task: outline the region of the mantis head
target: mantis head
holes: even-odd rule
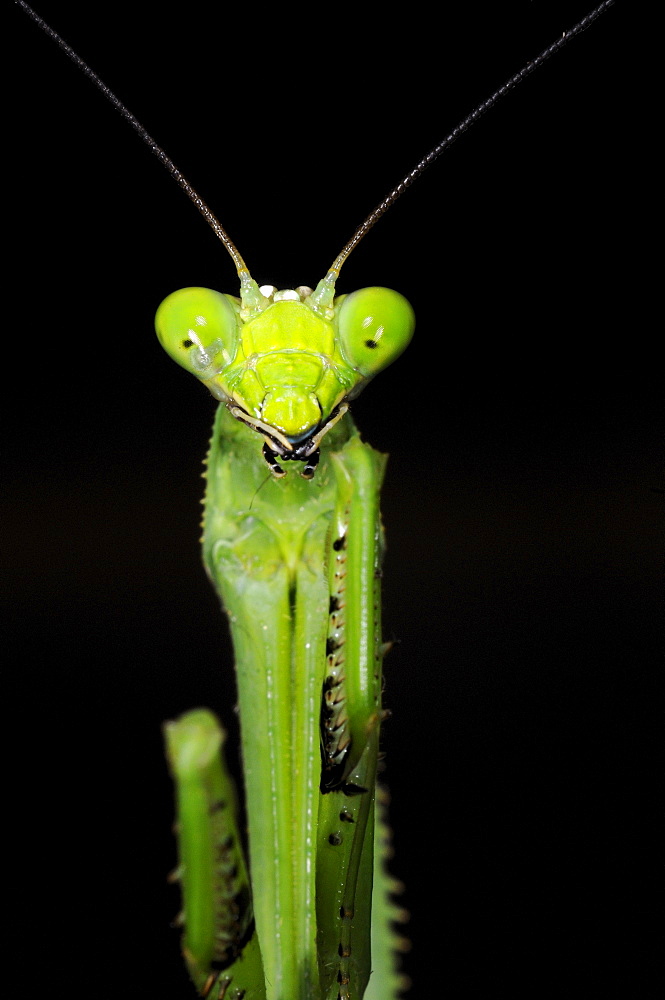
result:
[[[234,416],[264,438],[263,455],[276,478],[286,474],[279,462],[293,460],[305,463],[301,475],[311,479],[318,461],[320,441],[348,409],[348,402],[357,396],[371,378],[395,360],[405,350],[413,335],[415,320],[411,306],[400,293],[381,287],[365,288],[347,295],[334,296],[334,271],[319,283],[315,291],[306,286],[280,291],[271,286],[258,286],[245,272],[241,276],[241,299],[197,286],[173,292],[160,305],[156,318],[157,334],[164,349],[180,365],[200,379]]]

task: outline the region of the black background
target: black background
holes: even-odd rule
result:
[[[386,762],[396,854],[392,869],[405,883],[413,947],[405,962],[417,997],[561,996],[623,983],[623,996],[655,997],[648,896],[656,879],[654,844],[655,667],[660,650],[656,593],[662,555],[662,387],[633,278],[632,204],[637,180],[624,145],[623,9],[618,5],[473,129],[384,218],[345,265],[340,291],[377,283],[401,290],[415,306],[419,327],[409,353],[360,397],[353,413],[367,440],[391,455],[383,503],[387,537],[384,633],[402,641],[386,661]],[[162,354],[151,331],[155,306],[174,288],[195,283],[236,292],[234,267],[194,209],[119,117],[18,9],[12,27],[18,70],[9,100],[13,116],[7,206],[19,223],[6,244],[17,265],[7,283],[16,312],[5,341],[4,477],[10,668],[5,668],[10,776],[21,774],[9,818],[31,860],[10,865],[9,882],[18,885],[16,966],[21,981],[67,986],[68,996],[176,998],[189,995],[171,920],[179,904],[164,875],[174,865],[171,789],[162,758],[160,723],[192,706],[214,706],[237,738],[231,646],[197,553],[201,471],[215,403]],[[38,8],[132,109],[219,215],[258,280],[284,287],[316,283],[355,227],[390,187],[472,107],[586,11],[586,3],[523,2],[446,8],[406,7],[400,16],[358,5],[258,8],[192,4],[173,15],[153,3],[78,4],[41,0]]]

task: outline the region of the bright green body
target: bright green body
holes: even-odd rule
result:
[[[397,912],[385,909],[387,884],[380,887],[383,934],[372,923],[373,880],[385,878],[374,862],[375,788],[381,708],[380,564],[383,548],[378,496],[387,459],[362,442],[346,410],[347,399],[409,341],[413,325],[412,312],[401,296],[384,289],[367,289],[320,308],[314,299],[261,301],[252,289],[249,304],[205,289],[185,289],[168,298],[158,311],[157,329],[166,350],[221,398],[207,462],[203,546],[205,565],[229,617],[236,661],[253,906],[251,910],[230,795],[214,793],[228,779],[212,776],[219,763],[188,748],[201,718],[186,716],[167,730],[169,747],[182,726],[185,760],[205,760],[193,775],[178,767],[173,748],[168,751],[179,792],[180,855],[184,906],[184,954],[197,987],[204,996],[250,1000],[388,1000],[397,990],[388,922]],[[384,302],[399,308],[400,347],[392,343]],[[261,438],[289,464],[288,472],[261,457]],[[318,464],[308,469],[309,442],[315,440]],[[239,864],[228,877],[230,844]],[[302,455],[287,451],[304,440]],[[372,977],[380,992],[365,992]],[[205,748],[222,738],[210,735]]]
[[[338,995],[337,972],[351,967],[355,996],[361,995],[370,973],[369,922],[373,850],[372,823],[381,684],[380,627],[378,589],[380,550],[378,490],[385,459],[361,442],[349,419],[328,435],[321,464],[312,482],[291,474],[284,480],[266,479],[266,470],[257,459],[257,435],[233,419],[222,405],[218,410],[208,464],[203,541],[205,562],[229,616],[235,650],[249,829],[255,919],[271,999],[297,1000]],[[350,594],[349,643],[359,643],[353,631],[364,633],[363,670],[368,681],[356,714],[373,720],[350,780],[368,791],[350,796],[338,790],[321,795],[320,710],[323,686],[328,672],[326,644],[332,628],[329,611],[331,592],[345,586],[335,582],[335,574],[367,595],[364,601],[356,594]],[[351,947],[351,959],[338,956],[342,941]],[[340,918],[340,906],[358,912],[355,918]]]

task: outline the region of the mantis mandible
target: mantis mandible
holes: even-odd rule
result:
[[[432,444],[428,444],[427,449],[428,460],[425,464],[427,471],[427,475],[431,475],[432,463],[432,455],[435,455],[435,461],[439,451],[436,441]],[[183,277],[179,274],[175,279],[168,277],[164,278],[164,291],[168,291],[169,287],[175,287],[183,282]],[[379,278],[373,279],[375,278],[370,277],[369,281],[375,280],[379,280],[383,283],[394,285],[396,287],[402,287],[401,282],[390,277],[390,274],[385,278],[382,274]],[[411,405],[409,402],[408,408],[413,411],[416,411],[416,419],[420,422],[423,418],[422,412],[420,408],[421,403],[420,401],[415,405]],[[186,439],[190,441],[194,440],[198,432],[197,428],[191,428],[188,426],[186,435]],[[174,424],[179,427],[183,419],[174,413],[171,417],[171,424],[168,425],[170,430]],[[198,280],[202,280],[202,283],[206,283],[212,285],[218,285],[220,281],[216,281],[210,278],[197,279]],[[397,756],[402,759],[406,753],[406,749],[400,749],[398,753],[395,752],[396,748],[393,751],[393,756]],[[380,441],[381,446],[392,450],[392,443],[386,442],[384,446]],[[239,228],[237,224],[234,229],[231,223],[225,219],[228,228],[234,230]],[[168,138],[168,130],[164,127],[160,129],[160,134],[165,134]],[[192,406],[188,407],[188,422],[189,420],[189,413],[194,407],[194,403]],[[171,410],[175,411],[180,409],[172,404],[171,406]],[[280,277],[278,274],[275,278],[276,283],[280,283]],[[201,619],[197,619],[196,630],[201,627],[198,623]],[[210,614],[212,614],[212,603],[206,606],[211,608]],[[293,214],[293,210],[289,207],[289,214]],[[211,700],[207,699],[202,695],[200,700]],[[365,277],[361,283],[368,283]],[[377,403],[376,407],[378,411],[381,405]],[[350,287],[353,287],[352,279],[350,279]],[[374,404],[369,408],[374,410]],[[238,200],[243,201],[247,200],[243,198]],[[405,470],[402,475],[407,475]],[[402,419],[404,419],[404,413],[402,413]],[[204,439],[206,435],[204,431],[203,436]],[[185,282],[190,279],[184,278]],[[153,128],[153,132],[158,130]],[[268,198],[268,202],[270,202],[271,198]],[[327,240],[328,245],[331,240]],[[371,433],[367,435],[371,438]],[[269,276],[272,277],[272,271]],[[199,700],[198,696],[195,701]],[[285,284],[288,282],[283,282],[281,283]],[[145,118],[145,113],[142,114]],[[322,213],[318,212],[319,216]],[[157,298],[160,297],[158,293]],[[355,284],[359,284],[357,281]],[[179,433],[183,433],[180,430]],[[106,230],[106,225],[104,227]],[[393,394],[394,396],[394,389]]]

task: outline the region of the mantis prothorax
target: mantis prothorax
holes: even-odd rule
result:
[[[260,457],[261,444],[262,444],[260,432],[266,429],[257,425],[246,434],[239,424],[232,424],[228,419],[227,415],[224,411],[220,418],[227,421],[228,425],[227,432],[231,440],[240,435],[244,435],[247,441],[253,443],[259,455],[257,459],[256,465],[251,467],[251,475],[259,478],[252,480],[247,497],[241,501],[235,500],[236,505],[240,502],[242,507],[247,513],[247,518],[251,520],[260,520],[260,514],[264,504],[270,504],[275,510],[274,499],[274,490],[288,483],[289,489],[302,490],[308,488],[307,483],[302,483],[294,472],[288,469],[288,465],[284,470],[289,472],[286,483],[281,484],[271,478],[269,470],[263,465],[263,461]],[[339,428],[335,427],[330,430],[320,444],[330,445],[336,448],[340,448]],[[330,474],[325,472],[322,468],[315,471],[311,483],[312,488],[316,487],[326,480],[326,474],[330,479]],[[273,445],[281,445],[285,447],[283,440],[284,434],[284,429],[279,430],[282,437],[274,438],[269,432],[267,435]],[[338,793],[335,791],[322,795],[321,800],[326,807],[332,800],[332,796]],[[333,547],[332,551],[336,551],[333,543],[343,540],[344,536],[343,529],[334,538],[330,534],[330,539],[332,543]],[[330,517],[329,525],[333,523],[336,516],[338,520],[343,521],[343,514],[328,514],[325,516]],[[345,781],[349,784],[354,784],[349,779],[352,769],[349,763],[349,772],[343,775],[340,781]],[[366,745],[360,737],[356,737],[355,743],[363,752]],[[271,448],[272,452],[272,456],[268,456],[271,460],[273,467],[279,464],[279,459],[275,460],[275,448]],[[376,470],[372,474],[374,478],[372,488],[374,494],[377,492],[376,481],[378,477]],[[241,555],[247,554],[247,558],[251,560],[253,558],[251,549],[244,549]],[[244,611],[245,618],[245,622],[249,621],[251,617],[251,609],[248,611]],[[289,594],[292,594],[292,584],[291,589],[287,588],[285,592],[287,601],[287,605],[290,599]],[[335,486],[335,498],[341,496],[341,487]],[[371,557],[370,563],[373,571],[376,569],[375,561],[375,557]],[[267,544],[264,540],[261,544],[261,552],[267,551]],[[307,982],[311,982],[311,977],[315,974],[311,968],[307,974],[310,978]],[[241,620],[240,630],[246,633],[247,629]],[[364,724],[368,733],[373,732],[365,720]],[[221,536],[217,535],[211,544],[216,545]],[[308,779],[307,787],[312,787],[311,774]],[[355,479],[353,473],[347,476],[352,482]],[[321,614],[320,610],[317,612],[319,624],[321,619]],[[273,616],[273,620],[278,617],[281,612],[276,612]],[[316,549],[317,558],[320,556],[321,550]],[[246,755],[249,760],[253,759],[251,753]],[[289,879],[291,873],[286,872],[285,878]],[[230,605],[231,598],[226,598],[227,605]],[[358,765],[358,760],[353,760],[353,766]],[[330,555],[327,559],[328,563],[332,564]],[[364,507],[369,506],[364,499],[363,504]],[[317,682],[319,689],[321,686],[321,679]],[[319,781],[315,781],[314,785],[318,788]],[[290,918],[291,922],[295,922],[295,916]],[[233,417],[237,415],[231,412],[229,416]],[[303,632],[303,639],[308,638]],[[204,970],[206,977],[208,976],[207,970]],[[309,756],[310,762],[312,759],[311,752]],[[361,794],[358,799],[362,800],[363,796]],[[256,448],[257,440],[259,441],[259,446]],[[210,522],[210,514],[206,520]],[[367,588],[365,584],[364,589],[366,593]],[[340,752],[346,748],[342,746]],[[328,304],[323,308],[329,308]],[[327,526],[325,531],[329,533]],[[336,748],[339,748],[339,740]],[[344,472],[340,474],[344,477]],[[277,996],[282,996],[278,992]],[[284,600],[284,594],[281,599]],[[222,390],[226,393],[226,389]],[[277,960],[270,960],[274,962]]]

